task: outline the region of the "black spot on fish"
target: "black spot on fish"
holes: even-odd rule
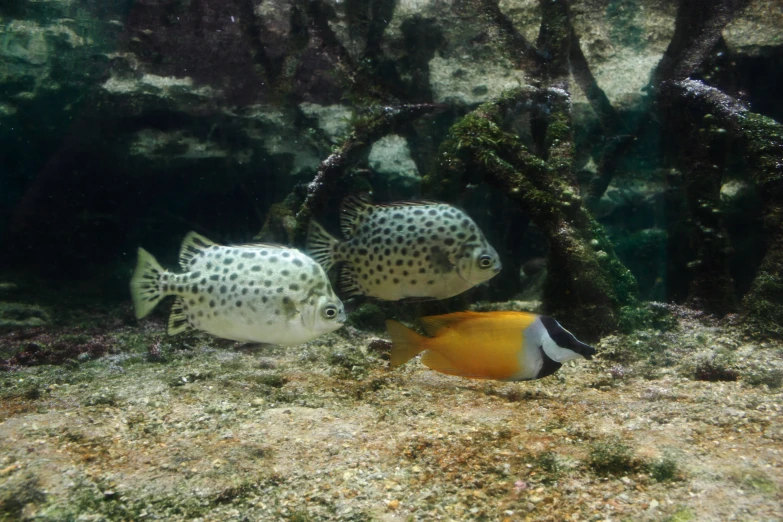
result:
[[[404,225],[401,224],[396,226],[396,230],[397,232],[401,232],[404,228]]]
[[[416,209],[415,211],[414,209],[414,215],[419,215],[419,216],[424,214],[424,211],[420,209]]]
[[[198,303],[203,303],[205,300],[205,298],[202,294],[198,299]]]
[[[263,284],[264,284],[264,286],[268,288],[272,286],[272,281],[270,280],[265,280]]]
[[[224,274],[228,274],[229,273],[229,269],[228,268],[224,268],[222,273]]]
[[[241,307],[242,305],[242,301],[239,301],[239,300],[235,302],[235,306],[237,307]]]
[[[284,258],[288,258],[290,257],[290,253],[288,251],[284,251],[282,254],[283,259]]]
[[[381,217],[379,220],[379,224],[383,225],[384,224],[385,224],[387,220],[386,219],[385,217]]]
[[[184,287],[182,285],[178,285],[180,286],[177,286],[177,291],[181,293],[184,292]]]
[[[196,302],[195,299],[190,299],[189,301],[189,305],[191,306],[195,306]]]
[[[436,216],[437,214],[437,210],[435,209],[430,209],[428,212],[429,215],[432,216]]]
[[[264,304],[268,302],[269,298],[266,296],[262,296],[262,303],[264,303]]]
[[[235,284],[233,284],[230,290],[232,293],[236,291],[237,287],[237,285]]]
[[[395,266],[402,266],[404,262],[403,260],[399,259],[398,258],[395,262]]]
[[[190,278],[193,279],[197,279],[201,276],[201,272],[200,271],[197,271],[190,273]]]
[[[380,285],[381,283],[380,279],[376,279],[375,283],[377,284],[375,285]]]
[[[435,281],[434,280],[430,280],[426,283],[429,285],[434,285]]]
[[[234,273],[232,273],[229,279],[233,281],[237,279],[238,278],[238,274]]]
[[[406,219],[406,223],[413,223],[414,218],[412,217],[410,217]]]
[[[191,293],[195,293],[194,294],[198,292],[198,285],[195,284],[191,286]]]
[[[220,304],[222,305],[220,306],[225,306],[226,302],[226,299],[221,299]]]
[[[422,274],[426,273],[426,269],[425,268],[421,268],[417,271],[421,274]]]
[[[260,289],[258,288],[257,287],[254,291],[254,294],[257,295],[260,293]],[[267,299],[264,295],[263,299]]]
[[[472,234],[472,235],[468,237],[468,242],[471,242],[476,240],[477,238],[476,234]]]
[[[360,256],[364,256],[367,255],[368,251],[366,248],[360,248],[358,252],[358,253]]]
[[[420,256],[420,252],[418,250],[414,250],[412,254],[414,256],[412,257],[418,258]]]
[[[208,262],[206,266],[206,267],[208,270],[212,269],[214,265],[210,262]]]
[[[404,237],[402,236],[397,236],[396,241],[397,244],[402,244],[404,241]]]
[[[284,290],[283,287],[279,287],[274,291],[279,294],[283,293]]]
[[[383,266],[379,264],[379,265],[376,266],[376,271],[378,272],[382,272],[383,270]]]
[[[210,285],[207,290],[207,293],[212,293],[214,290],[214,286],[212,285]]]
[[[224,261],[223,260],[224,264],[229,265],[229,264],[233,263],[233,258],[227,257]]]
[[[452,246],[455,242],[454,238],[448,237],[444,239],[444,244],[447,246]]]
[[[431,237],[431,241],[435,242],[439,241],[439,236],[437,234],[433,234]]]
[[[303,262],[299,259],[295,259],[291,262],[296,266],[299,267],[303,266]]]
[[[163,292],[167,292],[169,288],[169,285],[167,284],[163,284],[162,287],[161,286]]]
[[[300,273],[299,279],[302,281],[306,281],[307,279],[307,275],[303,273],[301,275]]]
[[[466,236],[466,234],[462,232],[458,232],[460,233],[457,233],[457,238],[461,240],[464,240]]]
[[[406,270],[402,272],[402,275],[405,277],[407,277],[409,274],[407,270]]]
[[[214,308],[216,303],[215,302],[214,300],[210,300],[209,302],[209,306],[210,308]]]
[[[274,263],[276,263],[278,260],[279,259],[275,256],[271,256],[269,259],[269,262]]]
[[[452,224],[452,225],[449,226],[449,230],[452,232],[456,232],[457,228],[457,226]]]
[[[298,291],[300,288],[298,284],[292,283],[290,284],[289,285],[289,289],[292,291]]]
[[[411,285],[415,285],[417,284],[417,280],[413,279],[410,282]]]
[[[244,263],[240,263],[237,267],[238,270],[242,270],[244,267]]]
[[[400,249],[400,254],[404,256],[406,256],[408,251],[407,248],[404,247]]]
[[[404,219],[405,216],[401,213],[397,212],[392,215],[392,218],[396,220],[400,220]]]
[[[201,285],[206,285],[207,281],[207,278],[202,278],[200,282]]]
[[[408,260],[407,265],[410,267],[414,266],[413,265],[413,260]]]
[[[412,232],[416,230],[416,226],[414,225],[410,225],[407,227],[408,231]]]
[[[394,284],[398,284],[399,283],[399,279],[398,278],[394,278],[393,281]]]
[[[467,218],[462,220],[461,225],[462,228],[467,228],[470,224],[469,218],[468,220]]]
[[[255,265],[251,267],[251,271],[258,272],[262,269],[260,265]]]
[[[269,252],[266,250],[262,250],[260,253],[261,256],[267,256]]]
[[[255,257],[257,253],[253,252],[243,252],[240,256],[246,259],[251,259]]]
[[[225,285],[221,285],[220,289],[220,293],[223,294],[225,294],[227,291],[227,286]]]
[[[285,277],[291,276],[290,275],[290,271],[286,269],[285,269],[281,271],[281,274]]]

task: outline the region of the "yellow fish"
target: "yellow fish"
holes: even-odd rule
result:
[[[508,311],[491,312],[462,312],[420,318],[423,328],[430,337],[420,335],[396,321],[387,320],[386,325],[393,344],[391,355],[391,368],[398,367],[423,351],[422,364],[434,370],[446,374],[478,379],[489,379],[514,381],[538,379],[555,373],[566,361],[578,358],[592,359],[596,349],[581,342],[552,318],[531,313]]]

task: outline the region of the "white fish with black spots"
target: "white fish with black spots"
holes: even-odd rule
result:
[[[308,253],[328,271],[332,266],[339,265],[339,290],[344,298],[359,295],[364,295],[384,300],[418,299],[444,299],[461,293],[495,276],[501,269],[501,262],[497,253],[471,218],[462,211],[448,204],[428,201],[402,202],[386,204],[374,204],[364,195],[346,197],[341,206],[341,231],[347,239],[342,241],[334,237],[315,221],[310,222],[307,245]]]
[[[343,304],[333,291],[326,274],[319,264],[298,250],[276,245],[257,244],[234,246],[221,246],[191,231],[182,242],[179,260],[183,273],[173,273],[162,268],[151,254],[139,247],[137,265],[130,283],[136,318],[143,318],[166,296],[176,296],[168,324],[168,334],[174,335],[190,329],[198,329],[219,337],[244,342],[292,345],[304,343],[341,327],[346,319]]]

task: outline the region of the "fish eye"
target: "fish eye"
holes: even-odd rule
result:
[[[323,309],[323,314],[325,318],[330,319],[336,318],[338,314],[338,310],[337,307],[333,305],[330,305]]]
[[[490,268],[493,264],[492,257],[486,254],[482,255],[479,259],[479,267],[483,269],[485,269]]]

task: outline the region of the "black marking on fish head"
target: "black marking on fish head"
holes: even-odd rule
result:
[[[593,355],[596,353],[596,349],[576,339],[574,335],[565,329],[554,319],[547,316],[541,316],[540,319],[545,328],[552,339],[559,347],[568,349],[582,356],[587,360],[591,360]]]
[[[541,368],[538,373],[533,379],[537,379],[549,376],[555,373],[562,367],[562,363],[556,361],[549,357],[546,353],[542,345],[538,346],[539,355],[541,356],[543,363]]]

